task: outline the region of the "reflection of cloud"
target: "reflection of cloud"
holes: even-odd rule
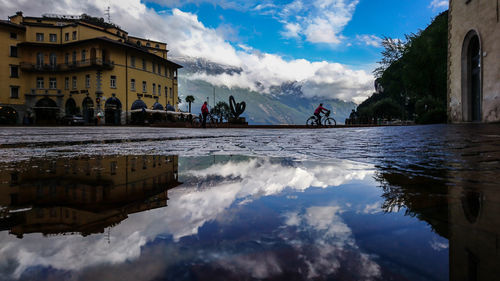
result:
[[[439,241],[434,237],[432,241],[431,240],[430,245],[434,250],[438,251],[447,250],[449,246],[449,244],[445,241]]]
[[[340,216],[342,209],[337,206],[316,206],[308,208],[304,213],[298,213],[294,212],[286,214],[285,226],[292,227],[296,231],[288,232],[282,232],[290,236],[285,239],[293,241],[292,245],[301,253],[310,253],[303,255],[304,262],[308,265],[308,278],[313,278],[333,274],[337,272],[343,263],[353,263],[349,265],[354,267],[357,275],[357,280],[370,280],[381,275],[379,265],[373,261],[368,254],[361,253],[352,234],[351,230],[344,222]],[[306,242],[294,240],[293,237],[299,237],[302,233],[306,233],[310,240]]]
[[[371,204],[367,204],[362,212],[366,214],[375,214],[381,212],[382,212],[382,203],[380,202],[375,202]]]
[[[219,219],[233,203],[250,202],[260,197],[279,193],[287,188],[302,191],[312,186],[320,187],[337,186],[354,179],[363,179],[372,174],[371,166],[338,159],[333,165],[317,162],[294,163],[285,165],[266,159],[252,159],[247,161],[212,165],[206,169],[190,172],[192,176],[198,177],[195,183],[202,182],[199,187],[179,187],[169,191],[169,203],[167,208],[152,210],[132,215],[122,223],[111,229],[109,245],[106,234],[89,236],[84,239],[79,236],[44,237],[40,234],[28,234],[21,240],[5,232],[0,233],[0,268],[12,268],[12,276],[17,278],[27,269],[34,266],[44,266],[62,270],[79,270],[103,264],[119,264],[138,259],[141,255],[143,246],[152,241],[158,236],[172,236],[175,240],[198,233],[198,229],[208,221]],[[337,208],[310,208],[307,213],[307,219],[297,213],[294,221],[292,216],[288,217],[287,224],[300,226],[306,224],[325,233],[326,237],[335,237],[336,241],[352,241],[350,231],[338,215],[341,210]],[[231,265],[238,268],[254,267],[258,269],[251,274],[256,278],[279,272],[279,267],[272,265],[273,256],[268,256],[267,265],[258,265],[243,258],[232,260]],[[204,184],[203,179],[213,175],[219,180],[214,184]],[[327,256],[336,247],[324,240],[325,249],[330,249],[322,256]]]

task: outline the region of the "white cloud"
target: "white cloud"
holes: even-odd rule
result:
[[[236,49],[228,40],[237,40],[237,33],[230,27],[215,29],[206,27],[195,14],[185,12],[174,8],[171,13],[161,14],[147,7],[138,0],[110,1],[112,20],[133,35],[140,36],[169,43],[169,57],[182,57],[203,58],[213,62],[242,68],[243,72],[231,75],[223,74],[213,76],[200,73],[190,78],[202,79],[215,84],[230,87],[248,88],[256,91],[268,93],[271,86],[278,86],[286,82],[299,82],[306,97],[337,98],[358,103],[370,96],[372,92],[373,76],[368,72],[351,70],[348,66],[324,61],[313,62],[302,59],[286,60],[280,55],[259,52],[247,46]],[[350,19],[358,1],[338,0],[319,0],[305,4],[297,0],[282,8],[281,15],[291,21],[286,24],[287,31],[283,33],[290,37],[298,36],[302,33],[311,40],[318,42],[339,42],[343,38],[340,32]],[[87,13],[96,16],[102,16],[108,2],[96,0],[76,1],[59,0],[49,1],[35,1],[21,0],[14,5],[12,1],[0,0],[0,15],[5,18],[19,10],[24,11],[25,15],[37,16],[44,12],[72,14]],[[308,11],[303,18],[297,15],[305,9]],[[223,4],[231,5],[239,2],[224,1]],[[166,4],[175,5],[177,1],[171,1]],[[247,8],[241,2],[240,8]],[[267,5],[268,9],[273,5]]]
[[[382,39],[374,35],[369,35],[366,34],[362,35],[356,35],[356,41],[360,44],[367,45],[365,46],[380,47],[381,45],[381,41]]]
[[[351,19],[359,0],[319,0],[302,2],[301,0],[295,0],[284,7],[279,14],[281,20],[284,24],[285,31],[281,32],[283,36],[298,38],[299,34],[304,36],[305,40],[314,43],[321,43],[337,45],[344,41],[345,37],[341,34],[346,25],[350,22]],[[290,31],[293,26],[293,32]]]
[[[432,1],[429,5],[429,7],[435,10],[440,9],[447,9],[449,4],[449,1],[447,0],[432,0]]]

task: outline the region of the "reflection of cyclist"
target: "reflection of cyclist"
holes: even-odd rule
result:
[[[209,111],[207,106],[207,102],[205,101],[201,108],[202,118],[203,116],[202,123],[202,127],[205,128],[206,126],[206,122],[207,116],[209,113]]]
[[[319,127],[321,124],[321,118],[320,113],[322,112],[327,113],[330,111],[328,110],[321,105],[323,105],[321,102],[314,112],[314,114],[316,117],[316,122]]]

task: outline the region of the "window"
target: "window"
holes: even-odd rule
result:
[[[77,78],[78,77],[74,76],[72,78],[72,88],[75,89],[77,88]]]
[[[166,91],[164,91],[166,98],[168,95],[168,87],[165,87],[164,90]]]
[[[136,91],[135,79],[131,79],[131,91]]]
[[[54,77],[50,78],[49,79],[49,89],[56,89],[57,87],[57,82],[56,78],[52,78]]]
[[[86,50],[82,50],[81,55],[81,60],[84,61],[86,60]]]
[[[37,77],[37,88],[39,89],[43,89],[44,87],[44,78],[42,77]]]
[[[158,74],[161,75],[161,65],[158,65]]]
[[[36,61],[36,65],[39,67],[43,66],[44,62],[44,57],[43,53],[37,53]]]
[[[116,88],[116,76],[111,76],[110,79],[110,87],[112,88]]]
[[[68,65],[69,63],[69,53],[66,53],[64,59],[65,64]]]
[[[57,34],[49,34],[49,41],[52,42],[57,42]]]
[[[88,73],[85,77],[85,86],[86,88],[90,88],[90,76]]]
[[[156,43],[155,48],[159,49],[160,47],[158,43],[157,45]]]
[[[65,89],[68,90],[69,88],[69,77],[65,77]]]
[[[136,67],[135,58],[134,56],[131,56],[131,67],[135,67],[134,68]]]
[[[72,63],[75,64],[76,64],[77,52],[75,51],[73,51],[72,58]]]
[[[161,96],[161,85],[158,85],[158,95]]]
[[[156,73],[156,65],[153,61],[152,66],[152,72],[155,73]]]
[[[18,55],[18,53],[17,46],[10,46],[10,56],[13,57],[17,57]]]
[[[11,65],[10,68],[10,77],[13,78],[18,78],[19,76],[18,66],[15,66]]]
[[[44,34],[42,33],[36,33],[36,41],[41,42],[45,41],[44,40]]]
[[[55,53],[51,53],[49,58],[50,62],[50,64],[53,68],[54,67],[57,65],[57,55]]]
[[[17,39],[17,33],[11,32],[10,34],[10,38],[13,39]]]
[[[114,162],[110,162],[110,174],[112,175],[116,175],[117,163],[116,161],[112,161]]]
[[[150,47],[151,45],[148,41],[146,44],[146,47]]]
[[[147,92],[147,85],[145,81],[143,81],[143,85],[142,90],[143,92]]]
[[[14,98],[15,99],[19,98],[19,86],[10,86],[10,98]]]
[[[174,98],[173,92],[173,88],[170,88],[170,98],[174,99],[172,98]]]
[[[69,33],[65,33],[65,41],[69,41]]]
[[[153,95],[156,95],[156,85],[154,82],[152,85],[153,93]]]
[[[143,70],[147,70],[146,60],[144,59],[142,59],[142,68]]]
[[[74,31],[72,33],[72,40],[76,40],[77,38],[77,33],[78,32]]]

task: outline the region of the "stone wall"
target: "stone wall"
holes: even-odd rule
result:
[[[464,44],[468,33],[472,31],[477,33],[479,37],[482,56],[481,57],[481,87],[482,91],[481,102],[481,122],[500,122],[500,29],[498,0],[450,0],[449,29],[448,81],[448,117],[451,122],[457,122],[470,121],[467,115],[466,110],[468,105],[464,98],[467,92],[467,76],[466,64],[467,62],[466,55],[467,53]]]

